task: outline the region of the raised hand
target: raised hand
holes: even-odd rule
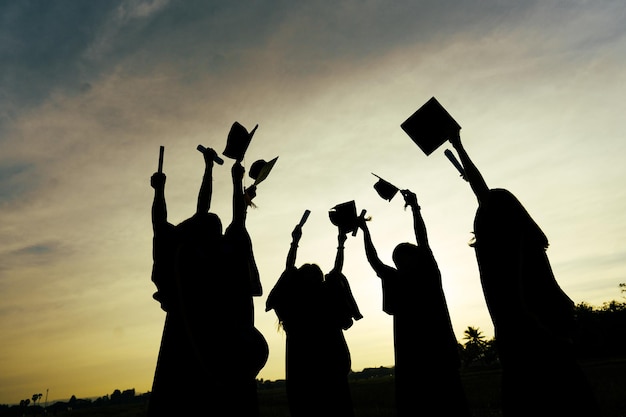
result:
[[[164,188],[166,180],[166,174],[157,172],[152,175],[151,180],[151,186],[156,190],[161,190]]]
[[[292,232],[292,242],[297,244],[301,238],[302,236],[302,228],[300,225],[296,225],[293,231]]]
[[[405,202],[406,206],[410,206],[413,208],[419,207],[418,204],[416,194],[407,189],[405,190],[401,190],[401,194],[403,195]]]
[[[231,172],[233,180],[242,181],[245,173],[245,169],[239,161],[236,161],[233,165],[231,169]]]

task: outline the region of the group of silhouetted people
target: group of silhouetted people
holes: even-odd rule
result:
[[[351,369],[350,352],[343,333],[362,317],[343,272],[344,244],[349,233],[361,228],[367,260],[382,283],[383,311],[393,316],[396,414],[400,417],[412,415],[472,416],[460,374],[460,358],[442,285],[441,273],[429,244],[425,223],[415,194],[407,189],[399,191],[412,213],[415,243],[399,243],[393,251],[393,267],[379,259],[364,215],[337,223],[337,250],[333,269],[325,274],[316,263],[295,264],[305,218],[293,229],[285,269],[267,297],[266,312],[273,309],[286,336],[286,388],[291,417],[354,416],[348,377]],[[204,148],[205,169],[195,215],[175,226],[168,222],[165,198],[165,175],[160,170],[150,178],[155,191],[152,213],[154,234],[152,279],[158,289],[154,297],[167,312],[147,416],[204,415],[260,416],[255,379],[268,359],[268,345],[254,324],[253,297],[263,295],[250,237],[245,227],[247,210],[256,192],[255,187],[243,188],[242,151],[235,159],[231,170],[233,183],[233,219],[224,232],[219,217],[210,212],[213,164],[220,159],[212,148]],[[598,416],[598,407],[586,379],[574,357],[572,338],[574,305],[555,281],[546,252],[549,241],[516,198],[505,189],[489,189],[464,149],[458,135],[451,135],[450,141],[460,157],[465,177],[479,201],[474,226],[476,255],[484,294],[494,327],[496,346],[502,369],[502,410],[504,416]]]
[[[209,212],[212,193],[212,171],[216,152],[207,148],[204,152],[205,169],[199,193],[196,214],[175,226],[168,223],[165,199],[165,174],[158,172],[152,176],[151,184],[155,191],[152,213],[154,236],[154,261],[152,279],[158,290],[153,296],[167,313],[148,411],[148,415],[190,415],[209,410],[217,415],[234,415],[251,416],[258,415],[256,376],[265,364],[269,353],[266,341],[254,325],[254,310],[252,297],[261,295],[261,285],[250,238],[245,227],[246,211],[248,206],[242,184],[244,169],[239,160],[232,165],[233,195],[233,217],[228,227],[222,233],[222,223],[217,215]]]

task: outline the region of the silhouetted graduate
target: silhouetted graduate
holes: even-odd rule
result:
[[[230,329],[230,316],[217,319],[228,308],[224,298],[229,295],[226,277],[226,270],[222,265],[223,238],[222,233],[222,223],[218,215],[210,211],[213,188],[212,171],[214,163],[214,150],[209,148],[204,153],[205,169],[198,198],[196,213],[176,226],[177,239],[176,266],[178,290],[180,305],[187,331],[195,351],[197,362],[195,368],[202,370],[214,369],[213,360],[226,349],[215,345],[213,332],[221,334]],[[205,328],[210,325],[211,333]]]
[[[293,229],[291,246],[287,256],[286,267],[268,297],[265,311],[274,310],[286,334],[286,375],[287,393],[291,417],[314,416],[354,416],[352,402],[347,378],[351,364],[350,353],[342,331],[352,326],[353,321],[362,318],[350,291],[348,283],[342,273],[344,244],[346,237],[346,233],[339,233],[337,253],[333,270],[325,277],[318,265],[308,263],[296,268],[295,264],[298,244],[302,235],[302,222]]]
[[[164,148],[162,145],[160,148],[158,171],[153,174],[150,181],[152,187],[155,191],[152,207],[153,245],[153,259],[152,280],[158,290],[153,294],[153,298],[161,303],[162,310],[168,312],[176,301],[175,281],[173,277],[175,274],[175,261],[174,256],[176,248],[175,233],[175,226],[167,221],[167,209],[165,197],[165,189],[166,175],[162,172],[164,153]]]
[[[393,316],[396,406],[398,416],[428,415],[433,416],[469,416],[470,414],[459,373],[460,361],[442,285],[440,272],[428,242],[425,224],[422,218],[415,194],[407,190],[400,190],[407,206],[411,206],[416,243],[399,243],[393,251],[394,267],[386,265],[381,261],[373,244],[370,231],[364,218],[358,224],[363,230],[366,257],[372,268],[381,279],[383,295],[383,311]]]
[[[193,312],[186,311],[180,285],[180,276],[185,274],[188,269],[194,270],[193,265],[181,269],[181,265],[185,265],[184,254],[188,247],[195,247],[194,241],[203,242],[203,227],[196,227],[196,224],[206,225],[217,240],[221,234],[221,224],[217,216],[208,214],[212,192],[212,170],[213,166],[212,151],[205,153],[205,168],[198,198],[196,214],[186,221],[184,226],[174,226],[168,222],[164,188],[166,177],[162,171],[163,147],[161,147],[158,171],[151,177],[151,185],[155,190],[152,212],[154,238],[153,243],[153,264],[152,279],[157,288],[154,298],[161,303],[161,308],[167,312],[147,413],[149,417],[199,412],[197,402],[181,401],[185,397],[200,395],[206,388],[200,383],[193,382],[203,359],[197,343],[192,336],[193,323],[189,323],[189,316],[193,317]]]
[[[256,377],[265,364],[269,354],[266,340],[254,325],[254,312],[253,297],[262,294],[261,282],[253,251],[251,239],[246,228],[247,202],[243,182],[245,170],[241,162],[253,133],[247,134],[242,126],[235,122],[229,133],[227,149],[223,154],[235,160],[231,169],[233,189],[232,200],[232,219],[222,236],[215,239],[208,229],[206,238],[195,247],[203,252],[198,254],[191,248],[186,251],[195,259],[188,259],[179,267],[188,271],[181,275],[180,281],[187,312],[191,312],[188,322],[192,324],[190,331],[202,357],[201,361],[205,366],[201,369],[206,391],[203,396],[213,413],[221,415],[259,416]],[[205,154],[205,158],[214,159],[210,148]],[[182,279],[186,276],[194,279]]]
[[[547,256],[548,239],[515,196],[509,190],[498,188],[490,189],[465,150],[457,133],[449,138],[461,161],[465,176],[479,202],[474,221],[475,249],[484,294],[494,327],[496,344],[502,369],[502,404],[504,416],[598,416],[600,411],[586,378],[574,357],[573,339],[574,303],[562,290],[556,281]]]
[[[230,397],[233,403],[226,411],[232,415],[255,416],[259,413],[258,406],[256,377],[265,364],[269,354],[267,342],[255,326],[253,296],[261,296],[262,290],[259,272],[254,257],[252,242],[245,225],[248,207],[242,182],[245,170],[239,161],[235,161],[231,170],[233,183],[233,219],[224,234],[224,268],[227,272],[225,278],[227,285],[222,295],[225,306],[222,314],[232,327],[227,332],[235,343],[230,345],[228,356],[219,359],[227,362],[230,369],[224,379],[229,387],[229,391],[223,400],[227,402]]]
[[[207,409],[218,415],[231,415],[255,417],[259,415],[256,386],[256,377],[268,358],[268,346],[263,336],[254,326],[253,296],[262,294],[262,290],[250,239],[245,224],[247,204],[242,182],[244,170],[238,157],[231,170],[233,181],[233,219],[223,235],[221,219],[210,211],[212,192],[212,170],[214,162],[221,161],[213,149],[199,146],[205,160],[205,169],[194,215],[174,227],[167,222],[164,193],[165,176],[160,172],[153,175],[152,182],[155,192],[153,207],[153,221],[155,232],[155,258],[153,278],[158,289],[155,297],[168,312],[148,412],[148,416],[193,415],[205,414]]]

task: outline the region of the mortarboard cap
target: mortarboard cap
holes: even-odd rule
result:
[[[329,217],[332,224],[338,227],[341,233],[345,233],[354,232],[358,227],[358,218],[357,218],[355,201],[353,200],[335,206],[329,210]]]
[[[377,175],[372,173],[375,176],[380,179],[374,185],[374,189],[376,190],[380,197],[386,200],[391,201],[396,194],[399,190],[399,188],[388,182]]]
[[[246,190],[246,197],[248,205],[251,205],[251,201],[256,195],[256,186],[264,180],[266,179],[276,162],[279,157],[276,157],[268,162],[262,159],[255,161],[251,166],[249,172],[250,177],[255,180],[252,186]]]
[[[253,163],[250,168],[249,173],[250,178],[255,179],[255,181],[258,177],[261,170],[265,165],[267,163],[265,160],[261,159],[254,162]]]
[[[268,162],[262,159],[256,161],[252,164],[250,168],[249,173],[250,178],[255,179],[255,184],[259,183],[266,179],[276,162],[279,157],[276,157]]]
[[[234,122],[228,134],[226,147],[223,153],[223,155],[235,160],[239,161],[243,160],[245,153],[258,126],[258,123],[250,133],[247,129],[238,122]]]
[[[432,97],[412,115],[401,124],[401,127],[426,155],[429,155],[453,135],[458,135],[461,127],[450,115],[436,99]]]

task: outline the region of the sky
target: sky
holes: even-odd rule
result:
[[[354,200],[358,211],[367,210],[373,241],[383,262],[391,264],[391,251],[399,242],[414,242],[410,210],[404,210],[402,196],[383,201],[373,189],[376,174],[399,187],[416,192],[439,269],[455,335],[460,342],[467,326],[477,327],[489,338],[494,332],[483,297],[475,255],[469,244],[477,202],[470,189],[444,155],[448,142],[426,157],[399,125],[432,96],[461,124],[461,141],[491,187],[507,188],[516,195],[550,239],[548,254],[558,283],[573,301],[597,305],[620,298],[619,283],[626,281],[626,196],[622,182],[626,176],[626,130],[623,116],[626,93],[626,3],[620,0],[559,0],[512,2],[482,0],[297,2],[285,1],[210,1],[124,0],[96,2],[55,1],[0,1],[0,379],[0,404],[13,404],[41,392],[44,400],[96,397],[132,387],[139,393],[150,391],[166,313],[153,298],[150,176],[157,170],[159,146],[165,146],[164,165],[169,222],[176,224],[193,215],[204,166],[198,143],[222,153],[230,127],[236,120],[249,129],[259,124],[243,163],[247,169],[255,160],[279,158],[268,178],[260,184],[247,221],[265,293],[255,299],[255,324],[269,343],[270,357],[257,377],[269,380],[284,379],[285,338],[273,311],[264,312],[266,298],[285,266],[292,231],[306,208],[312,212],[303,229],[296,265],[312,262],[329,272],[334,261],[338,233],[327,214],[334,205]],[[393,365],[392,317],[382,311],[381,284],[365,259],[361,232],[346,241],[344,272],[364,317],[345,332],[352,358],[352,370]],[[212,210],[228,225],[231,214],[230,158],[215,168]],[[428,339],[416,322],[416,336]]]

